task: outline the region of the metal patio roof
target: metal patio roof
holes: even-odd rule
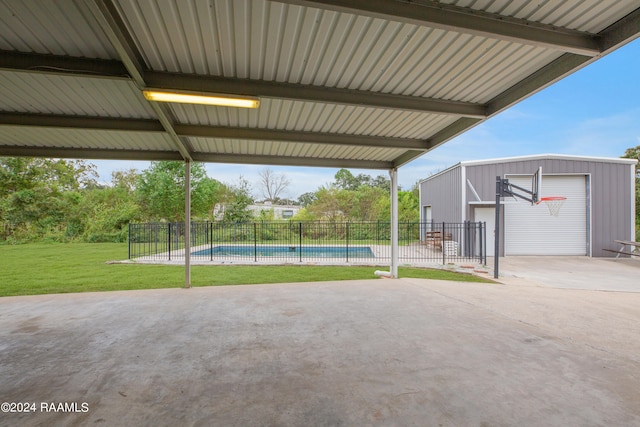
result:
[[[0,0],[0,155],[139,160],[184,159],[208,162],[391,169],[401,166],[640,35],[640,6],[637,0],[445,0],[440,2],[384,0],[207,0],[68,0],[46,1]],[[258,96],[262,104],[255,110],[195,105],[154,103],[141,96],[144,88]]]

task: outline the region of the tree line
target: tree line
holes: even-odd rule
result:
[[[636,183],[635,188],[636,224],[636,239],[639,239],[640,234],[640,145],[636,146],[636,147],[627,149],[622,157],[624,158],[635,159],[639,161],[639,162],[636,166],[636,172],[635,179]]]
[[[0,240],[11,243],[34,241],[122,242],[127,240],[128,224],[132,222],[184,221],[185,211],[185,166],[183,162],[173,161],[152,162],[148,169],[141,171],[133,169],[113,172],[109,184],[99,184],[95,165],[83,160],[73,160],[0,157]],[[336,173],[334,181],[292,200],[282,198],[290,183],[286,176],[264,168],[256,189],[263,198],[275,204],[286,203],[300,205],[302,209],[290,220],[299,221],[388,221],[390,217],[390,182],[384,175],[374,177],[364,174],[355,175],[343,168]],[[273,212],[268,209],[256,214],[248,207],[256,201],[252,185],[241,175],[236,183],[224,183],[207,176],[203,163],[191,163],[191,211],[193,220],[209,221],[242,222],[273,220]],[[399,191],[400,221],[419,221],[417,187],[412,191]]]
[[[81,160],[0,157],[0,242],[48,241],[122,242],[127,240],[128,224],[132,222],[184,221],[184,200],[185,166],[183,162],[162,161],[153,163],[143,171],[133,169],[113,172],[109,185],[99,184],[95,164]],[[291,221],[390,221],[390,179],[384,175],[374,177],[364,174],[355,175],[347,169],[341,169],[334,175],[334,180],[292,200],[282,197],[291,183],[286,176],[264,168],[255,189],[242,175],[235,184],[224,183],[207,176],[203,163],[193,163],[191,167],[191,207],[193,220],[209,221],[242,222],[274,220],[273,211],[263,210],[256,214],[248,207],[255,202],[254,191],[273,204],[294,204],[302,207]],[[399,221],[404,222],[419,222],[419,204],[417,184],[409,191],[399,191]],[[636,176],[636,227],[640,236],[640,167]],[[640,146],[626,150],[623,158],[640,159]]]

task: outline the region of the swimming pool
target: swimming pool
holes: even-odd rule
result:
[[[234,256],[240,256],[251,257],[255,256],[266,257],[331,258],[346,258],[347,256],[351,258],[376,258],[369,247],[323,246],[302,246],[302,252],[300,246],[237,245],[220,245],[198,251],[192,252],[192,256],[211,256],[215,257]]]

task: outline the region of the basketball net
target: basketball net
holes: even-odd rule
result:
[[[539,203],[544,203],[547,207],[551,216],[558,217],[561,209],[566,200],[566,197],[556,196],[551,197],[545,197],[541,198]]]

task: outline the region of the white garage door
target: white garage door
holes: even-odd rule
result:
[[[587,255],[587,213],[586,178],[583,174],[579,176],[543,176],[541,197],[550,196],[563,196],[567,198],[558,216],[551,216],[545,203],[532,206],[524,201],[510,202],[511,199],[505,199],[505,255]],[[531,179],[527,177],[508,177],[510,182],[525,188],[531,188]]]

